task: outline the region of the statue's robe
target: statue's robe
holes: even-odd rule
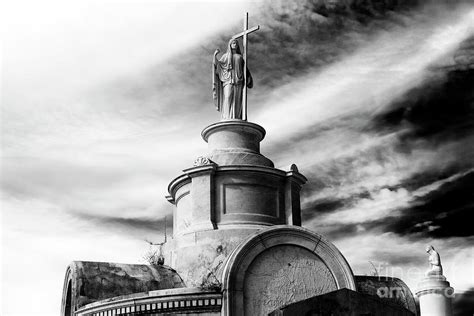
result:
[[[244,74],[243,72],[245,67],[243,57],[240,53],[240,51],[233,53],[229,50],[220,59],[214,63],[213,72],[214,76],[213,80],[214,84],[213,91],[215,104],[217,108],[222,114],[222,119],[242,119],[242,97],[244,81]],[[247,87],[251,88],[253,85],[252,78],[247,68]]]
[[[440,256],[439,255],[435,250],[432,250],[429,256],[430,270],[429,270],[424,274],[427,275],[442,275],[443,273]]]

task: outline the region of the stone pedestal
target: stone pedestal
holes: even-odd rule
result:
[[[454,290],[443,275],[428,275],[419,283],[416,294],[419,298],[420,310],[420,316],[452,316],[452,297],[454,297]]]
[[[247,165],[256,166],[275,167],[272,161],[260,153],[260,143],[263,139],[265,135],[265,130],[257,124],[240,120],[227,120],[212,124],[204,129],[201,134],[202,138],[207,142],[209,151],[208,158],[220,166],[229,165]]]
[[[275,168],[272,161],[260,153],[260,144],[265,135],[265,130],[257,124],[240,120],[227,120],[212,124],[202,131],[202,137],[208,144],[208,153],[204,156],[197,158],[193,167],[187,169],[170,183],[168,201],[174,205],[173,237],[164,248],[165,252],[165,261],[178,271],[188,286],[200,286],[211,281],[216,281],[215,275],[222,264],[223,258],[230,254],[245,238],[259,230],[275,225],[301,225],[300,191],[306,179],[294,164],[283,170]]]

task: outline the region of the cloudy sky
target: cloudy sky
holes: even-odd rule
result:
[[[295,163],[308,180],[302,195],[304,226],[327,236],[343,252],[356,274],[373,274],[372,263],[381,273],[400,277],[414,290],[428,263],[423,247],[430,242],[441,254],[446,275],[457,292],[458,311],[468,306],[474,292],[474,229],[468,215],[474,207],[474,5],[468,1],[368,1],[342,0],[235,2],[104,1],[9,1],[2,8],[1,133],[1,315],[56,315],[59,311],[65,268],[73,260],[139,263],[148,246],[142,239],[162,241],[164,217],[171,221],[172,207],[165,199],[167,183],[207,150],[199,131],[220,118],[212,103],[210,63],[214,49],[224,50],[228,38],[241,30],[243,12],[250,11],[250,27],[258,23],[262,29],[249,37],[249,67],[254,79],[254,88],[249,93],[249,120],[264,126],[268,133],[261,150],[279,166]]]

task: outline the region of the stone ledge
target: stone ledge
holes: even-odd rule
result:
[[[82,316],[122,315],[149,313],[203,312],[204,311],[220,311],[222,304],[222,293],[210,291],[205,291],[198,288],[181,288],[175,289],[159,290],[116,297],[106,300],[96,302],[87,305],[77,311],[75,315]]]
[[[261,126],[257,124],[241,120],[226,120],[218,122],[212,124],[203,129],[201,133],[202,138],[207,142],[210,135],[215,132],[226,129],[248,129],[257,132],[260,137],[260,142],[264,138],[266,133],[265,129]]]

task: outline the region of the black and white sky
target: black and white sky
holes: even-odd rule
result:
[[[261,29],[249,36],[249,67],[255,82],[249,93],[249,120],[263,126],[268,132],[261,151],[279,167],[294,163],[309,180],[302,192],[303,225],[326,236],[342,251],[356,274],[371,274],[375,264],[380,273],[400,277],[414,290],[428,263],[423,247],[430,242],[441,254],[446,275],[459,294],[458,316],[471,305],[474,291],[474,230],[471,218],[474,206],[474,10],[472,1],[345,0],[165,2],[157,1],[11,1],[3,6],[1,147],[1,235],[1,315],[56,315],[59,310],[64,273],[69,261],[77,260],[139,263],[148,246],[143,239],[162,241],[164,217],[171,221],[172,207],[165,199],[167,183],[207,150],[199,131],[220,118],[211,101],[211,59],[215,48],[223,50],[230,36],[241,31],[243,12],[250,12],[250,26],[259,24]]]

